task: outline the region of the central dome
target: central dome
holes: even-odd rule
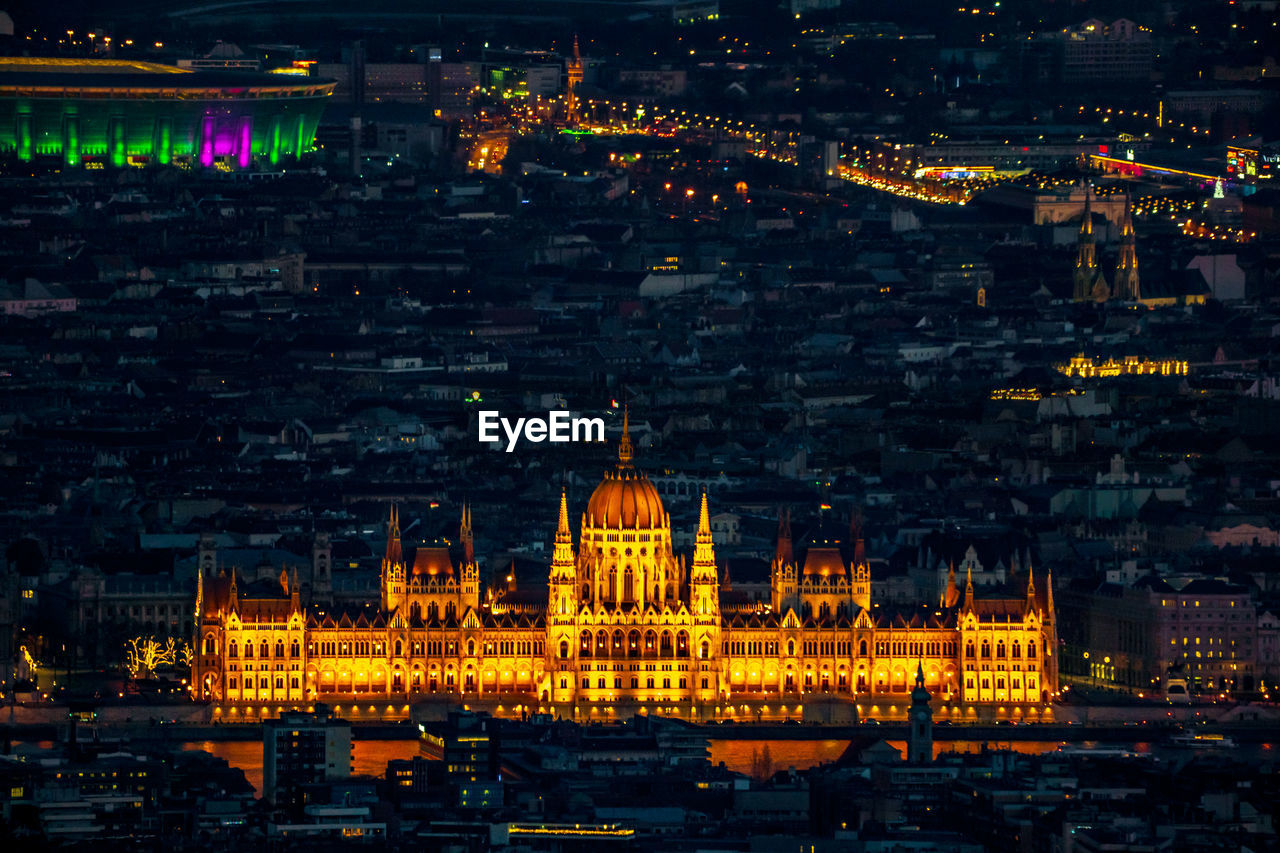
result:
[[[646,476],[634,469],[620,467],[615,471],[606,473],[605,478],[592,494],[587,507],[587,521],[591,526],[615,529],[651,529],[664,526],[665,512],[658,491]]]
[[[644,474],[636,470],[632,464],[633,448],[630,440],[628,415],[624,412],[623,430],[618,449],[618,465],[614,471],[608,472],[589,500],[587,510],[587,523],[592,526],[616,529],[652,529],[665,526],[666,515],[658,491]]]

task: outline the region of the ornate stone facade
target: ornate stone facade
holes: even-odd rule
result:
[[[805,703],[820,697],[862,705],[864,712],[907,705],[917,675],[945,713],[984,707],[1012,715],[1040,716],[1056,691],[1056,638],[1050,577],[1037,584],[1030,569],[1001,597],[977,596],[971,579],[961,588],[953,567],[940,601],[907,609],[872,602],[870,570],[856,522],[847,541],[816,541],[799,555],[793,547],[788,515],[781,515],[770,601],[752,600],[722,585],[704,493],[691,560],[673,550],[670,517],[650,480],[632,466],[632,445],[624,429],[616,466],[594,491],[581,518],[576,549],[563,493],[545,596],[508,585],[482,590],[472,543],[470,510],[464,510],[458,565],[447,547],[418,547],[410,564],[402,550],[397,512],[392,510],[381,572],[382,599],[362,607],[334,606],[315,583],[311,602],[303,602],[297,579],[282,572],[277,589],[239,590],[236,576],[205,567],[200,576],[194,690],[220,708],[281,709],[318,701],[398,708],[433,699],[593,718],[641,710],[704,719],[729,713],[796,717]],[[327,574],[327,549],[316,546]]]

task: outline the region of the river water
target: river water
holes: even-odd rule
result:
[[[710,760],[714,764],[724,763],[730,770],[750,774],[756,757],[767,748],[773,768],[803,770],[839,759],[849,747],[848,739],[780,740],[767,739],[709,739]],[[258,740],[224,741],[189,741],[182,744],[181,749],[205,751],[227,761],[229,765],[243,770],[249,784],[260,794],[262,787],[262,743]],[[419,756],[418,739],[390,740],[353,740],[353,762],[354,775],[383,777],[388,761]],[[949,753],[978,753],[986,749],[1002,749],[1030,755],[1055,751],[1061,742],[1044,740],[989,740],[934,741],[934,757]],[[1280,761],[1280,743],[1241,743],[1239,748],[1219,753],[1225,757],[1257,763]],[[1138,753],[1152,753],[1164,760],[1190,756],[1191,751],[1150,742],[1096,744],[1087,741],[1077,745],[1085,747],[1120,748]],[[886,742],[906,756],[906,741],[889,738]],[[30,743],[32,747],[48,749],[54,745],[50,740]]]
[[[753,758],[767,747],[774,768],[803,770],[840,759],[851,742],[841,739],[815,740],[710,740],[710,758],[713,764],[723,763],[731,770],[746,773],[751,771]],[[397,759],[411,758],[419,754],[417,739],[400,740],[353,740],[353,771],[355,775],[383,776],[388,762]],[[183,744],[183,749],[206,751],[243,770],[249,783],[260,793],[262,786],[262,744],[257,741],[194,741]],[[1060,743],[1055,741],[949,741],[934,743],[935,756],[948,752],[980,752],[983,748],[1008,749],[1027,754],[1038,754],[1055,750]],[[888,740],[889,744],[899,749],[905,756],[906,741]]]

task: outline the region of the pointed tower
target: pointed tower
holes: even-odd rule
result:
[[[790,514],[790,510],[780,510],[777,547],[771,571],[772,605],[774,612],[783,614],[788,607],[798,609],[798,573],[793,550]]]
[[[397,506],[393,504],[390,512],[387,531],[387,543],[381,569],[382,607],[384,613],[393,612],[403,603],[406,579],[406,569],[403,556]]]
[[[460,612],[464,612],[468,608],[478,607],[480,602],[479,583],[479,568],[475,556],[470,505],[463,505],[459,537],[463,547],[463,560],[460,570],[461,599],[459,603]]]
[[[301,587],[299,581],[297,569],[295,565],[291,578],[289,586],[289,590],[291,606],[291,613],[300,613],[302,610],[301,595]]]
[[[708,499],[705,490],[701,498],[700,513],[690,577],[690,606],[695,616],[695,624],[701,628],[719,624],[719,582],[713,547],[713,537],[710,525]]]
[[[862,529],[862,518],[860,509],[851,514],[850,537],[854,544],[852,566],[852,598],[854,605],[862,610],[868,610],[871,606],[871,585],[869,561],[867,560],[865,542]]]
[[[310,599],[315,602],[325,604],[331,603],[333,594],[332,579],[332,548],[328,532],[320,532],[315,535],[313,543]]]
[[[932,714],[930,703],[931,696],[925,685],[925,679],[921,661],[918,665],[914,688],[911,693],[911,706],[908,713],[910,726],[907,762],[914,764],[932,763],[933,757]]]
[[[1092,293],[1098,272],[1095,253],[1096,249],[1092,220],[1092,190],[1091,185],[1085,184],[1085,196],[1084,211],[1077,241],[1077,258],[1073,281],[1073,300],[1077,302],[1089,301],[1093,299]]]
[[[567,507],[567,494],[562,487],[558,524],[554,541],[548,588],[549,592],[549,617],[554,624],[565,618],[567,624],[571,624],[578,605],[577,590],[576,565]]]
[[[1057,658],[1058,642],[1056,630],[1056,614],[1054,600],[1052,574],[1050,570],[1047,574],[1046,582],[1045,605],[1043,616],[1042,629],[1044,637],[1042,652],[1043,689],[1051,698],[1058,690],[1058,669]]]
[[[469,504],[464,504],[462,511],[462,516],[460,524],[460,533],[459,537],[464,549],[463,559],[465,563],[471,563],[475,562],[473,533],[471,521],[471,513]]]
[[[966,608],[972,611],[974,603],[974,587],[972,579],[972,566],[970,565],[967,570],[967,576],[964,600]]]
[[[1125,205],[1121,231],[1121,241],[1114,282],[1114,295],[1118,300],[1137,303],[1141,298],[1135,236],[1132,215],[1131,198],[1126,194]]]
[[[633,469],[634,450],[629,431],[629,408],[624,405],[624,418],[617,453],[619,469]]]
[[[566,66],[566,117],[571,124],[576,124],[580,118],[578,96],[578,90],[583,79],[583,65],[579,49],[578,35],[574,35],[573,54]]]
[[[239,598],[236,568],[233,566],[231,572],[228,599],[228,611],[231,613],[238,613],[239,607]]]
[[[942,602],[943,608],[951,608],[956,606],[960,599],[960,592],[957,583],[954,561],[952,561],[949,569],[946,586],[943,595]]]

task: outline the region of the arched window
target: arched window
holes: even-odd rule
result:
[[[475,644],[474,640],[469,640],[467,646],[467,652],[468,656],[474,656],[475,652]]]
[[[1027,647],[1027,657],[1035,659],[1036,655],[1036,647],[1034,641],[1029,641]]]
[[[862,639],[859,644],[859,655],[865,657],[867,654],[867,643],[865,639]]]
[[[596,638],[596,655],[607,655],[608,651],[608,633],[603,629],[598,632]]]
[[[989,641],[984,639],[981,646],[981,656],[984,658],[989,658],[991,655],[991,650],[990,646]]]
[[[965,652],[966,657],[971,658],[975,656],[975,648],[973,643],[970,641],[966,643]]]
[[[679,657],[687,657],[689,651],[688,646],[689,638],[687,632],[682,630],[677,633],[676,640],[676,652]]]
[[[663,656],[670,656],[672,653],[672,634],[668,630],[661,633],[660,646],[660,654]]]
[[[1011,646],[1011,658],[1017,659],[1021,657],[1021,649],[1019,641],[1014,641]]]
[[[702,640],[700,648],[700,657],[705,660],[709,658],[709,642],[706,640]]]
[[[211,636],[205,638],[204,654],[211,655],[215,653],[216,645],[214,638]]]
[[[628,635],[628,655],[634,657],[640,655],[640,644],[641,640],[639,631],[633,628]]]
[[[1006,655],[1006,649],[1005,644],[1003,640],[997,642],[996,651],[996,658],[1004,658]]]
[[[294,639],[291,643],[290,650],[290,657],[298,657],[300,654],[300,645],[298,640]]]
[[[561,659],[567,659],[569,656],[569,644],[567,640],[560,643],[560,655],[559,655]]]
[[[275,646],[275,657],[284,657],[284,645],[283,640],[277,640]]]
[[[787,647],[787,654],[790,656],[794,656],[795,652],[795,645],[794,640],[789,640]]]
[[[395,643],[395,649],[394,654],[397,656],[401,656],[403,651],[402,642],[400,639],[397,639]]]
[[[246,641],[244,649],[244,658],[253,658],[253,648],[252,641]]]
[[[268,643],[265,639],[260,642],[260,657],[265,658],[269,656],[269,648]]]
[[[645,639],[644,651],[648,654],[654,653],[657,649],[657,633],[653,630],[648,630],[645,634],[644,641]]]
[[[620,655],[624,653],[625,641],[624,632],[620,629],[616,629],[613,634],[613,653]]]

